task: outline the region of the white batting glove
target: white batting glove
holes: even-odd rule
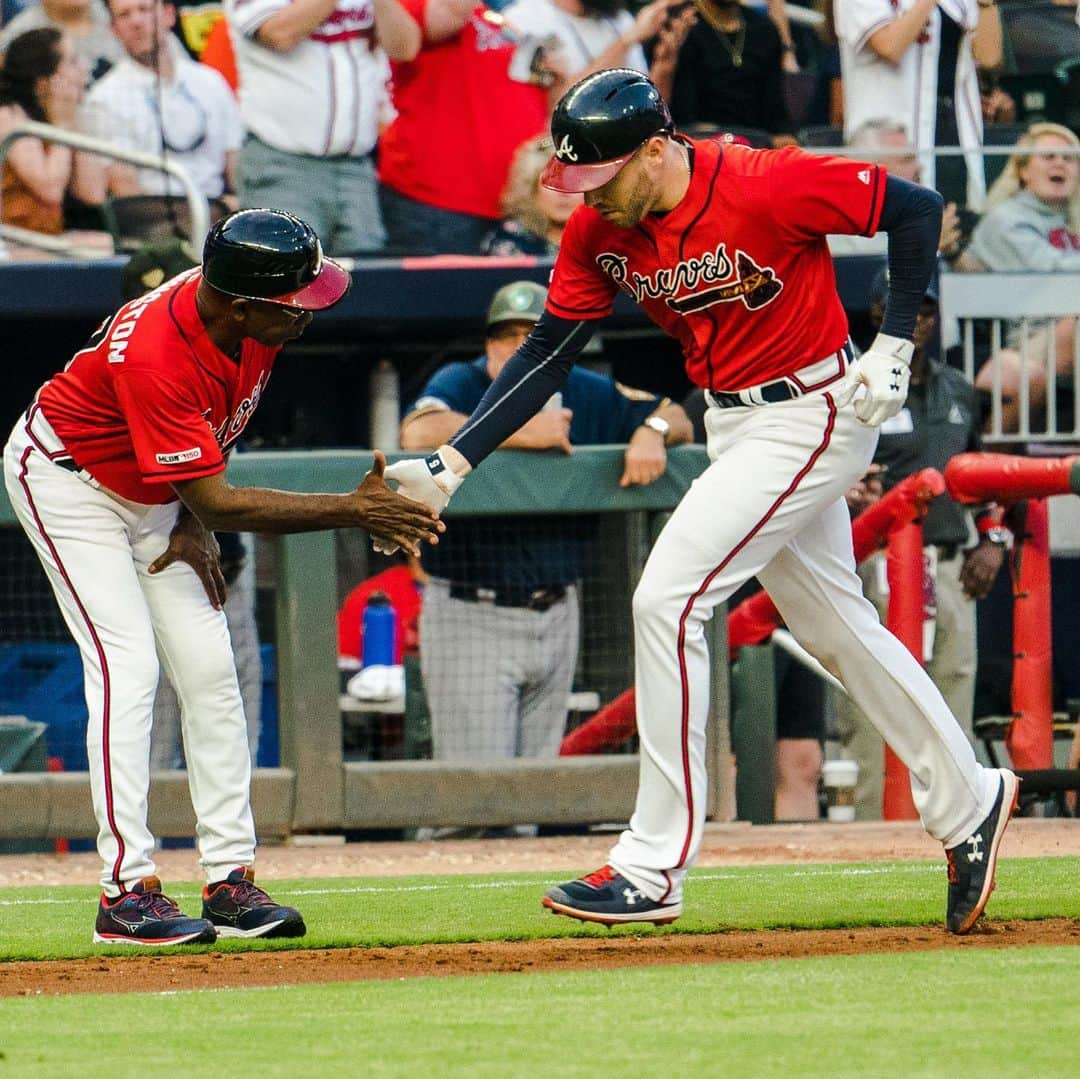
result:
[[[910,377],[910,364],[914,348],[913,343],[907,340],[879,333],[871,346],[848,370],[843,387],[837,395],[836,403],[839,408],[846,407],[855,397],[861,385],[866,387],[865,395],[855,402],[855,412],[859,421],[867,426],[877,427],[900,411],[906,400]]]
[[[398,494],[425,503],[439,513],[446,508],[452,495],[464,480],[450,468],[438,450],[423,458],[416,458],[396,463],[387,467],[384,478],[398,482]]]

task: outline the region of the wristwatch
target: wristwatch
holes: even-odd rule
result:
[[[670,423],[661,416],[655,414],[648,417],[643,421],[642,426],[647,427],[660,434],[666,445],[670,432]]]
[[[981,533],[981,537],[997,545],[1001,546],[1006,550],[1011,550],[1013,543],[1013,533],[1008,529],[1003,527],[997,526],[988,529]]]

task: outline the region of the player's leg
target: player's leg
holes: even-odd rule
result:
[[[471,762],[512,758],[516,751],[520,684],[523,680],[527,628],[519,624],[521,615],[531,613],[450,597],[448,582],[433,578],[426,586],[420,618],[421,669],[431,717],[433,757],[438,760]]]
[[[1016,780],[1012,773],[983,768],[975,759],[973,749],[930,678],[902,644],[880,624],[873,606],[863,597],[854,568],[847,508],[839,499],[799,533],[759,575],[794,635],[840,680],[910,771],[914,802],[927,831],[941,841],[949,854],[950,886],[948,925],[953,932],[965,933],[980,914],[992,888],[997,849],[1016,796]]]
[[[191,567],[178,561],[156,574],[148,574],[148,566],[166,549],[177,511],[175,504],[149,510],[133,552],[141,586],[154,627],[160,658],[179,699],[188,781],[196,816],[200,860],[209,880],[220,880],[237,866],[250,866],[254,860],[255,833],[250,804],[250,762],[246,725],[225,613],[212,607],[201,582]]]
[[[704,745],[710,698],[710,671],[704,628],[716,605],[762,568],[817,511],[822,503],[836,499],[866,467],[876,436],[853,423],[840,425],[830,396],[818,395],[760,409],[709,409],[706,418],[713,464],[696,480],[670,518],[651,553],[634,597],[636,694],[641,763],[636,807],[628,830],[623,833],[608,859],[621,881],[598,880],[585,886],[623,906],[618,895],[629,889],[635,911],[622,911],[619,920],[669,921],[681,911],[681,884],[700,844],[704,824],[706,784]],[[566,888],[549,891],[545,905],[579,918],[582,912],[554,894]],[[640,917],[644,901],[654,908],[654,916]]]
[[[529,682],[521,691],[518,738],[519,756],[527,758],[556,757],[566,728],[568,695],[572,687],[579,642],[579,606],[576,588],[571,587],[565,598],[543,612],[525,612],[537,622],[532,642],[533,654]]]
[[[203,892],[202,916],[213,924],[218,935],[233,937],[298,937],[307,931],[299,911],[276,903],[254,883],[255,831],[250,802],[251,763],[246,722],[224,610],[214,610],[195,571],[185,563],[174,563],[153,576],[147,568],[166,548],[176,515],[176,505],[148,509],[133,550],[139,581],[152,619],[160,656],[179,699],[189,787],[195,812],[200,861],[208,882]]]
[[[98,849],[103,861],[102,888],[112,898],[154,873],[153,838],[147,826],[151,709],[159,676],[150,618],[140,591],[132,559],[130,536],[136,517],[121,504],[50,461],[15,434],[5,452],[5,480],[11,503],[45,570],[65,620],[81,653],[88,713],[87,744],[93,804],[98,826]]]

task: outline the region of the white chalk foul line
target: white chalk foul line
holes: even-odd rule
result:
[[[467,890],[534,889],[545,885],[534,881],[476,881],[464,883],[455,880],[428,884],[396,885],[392,883],[375,886],[334,887],[311,889],[273,887],[275,894],[282,896],[345,895],[375,895]],[[825,878],[882,875],[893,873],[939,873],[942,867],[934,863],[910,863],[901,865],[879,866],[841,866],[791,870],[783,873],[784,878]],[[692,883],[773,877],[783,866],[768,867],[740,867],[740,871],[692,871],[690,879]],[[36,898],[0,899],[0,907],[85,904],[88,900],[78,897],[42,897]],[[201,898],[201,893],[169,889],[168,894],[177,899],[186,901]],[[550,884],[562,883],[551,879]]]

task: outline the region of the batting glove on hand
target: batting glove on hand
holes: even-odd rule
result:
[[[861,385],[866,387],[865,395],[855,402],[855,412],[859,421],[867,426],[877,427],[900,411],[906,400],[910,376],[910,363],[914,348],[911,341],[879,333],[871,346],[848,370],[843,387],[837,395],[837,407],[846,407],[855,397]]]
[[[451,497],[464,480],[449,467],[439,450],[423,458],[416,458],[396,463],[387,467],[384,478],[398,482],[398,494],[425,503],[437,512],[442,512],[448,504]]]

